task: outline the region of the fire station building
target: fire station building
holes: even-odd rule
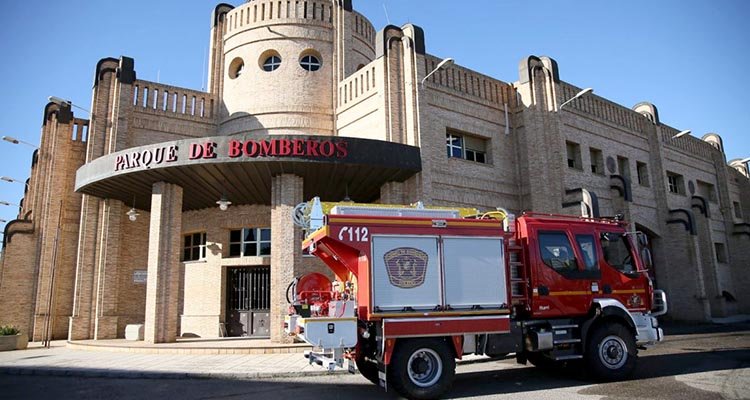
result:
[[[652,273],[656,287],[667,291],[671,318],[696,321],[750,312],[750,231],[750,182],[746,163],[726,160],[720,135],[674,137],[679,131],[662,121],[656,106],[647,102],[625,107],[589,92],[567,103],[582,89],[561,79],[565,69],[549,57],[530,56],[520,61],[517,75],[504,82],[427,53],[425,32],[416,25],[375,27],[346,0],[252,0],[238,6],[219,4],[213,12],[206,92],[137,79],[137,63],[129,57],[103,58],[95,66],[90,119],[77,118],[68,103],[49,103],[43,111],[40,147],[32,156],[28,186],[17,217],[5,227],[0,275],[0,324],[15,324],[37,341],[45,337],[74,340],[122,338],[127,325],[143,323],[146,342],[173,342],[179,337],[249,336],[285,340],[281,326],[287,307],[285,291],[292,278],[311,271],[328,272],[321,262],[300,252],[303,232],[291,223],[295,206],[318,195],[322,200],[406,204],[417,202],[492,210],[499,206],[520,214],[524,210],[598,217],[622,214],[634,229],[648,233],[655,261]]]

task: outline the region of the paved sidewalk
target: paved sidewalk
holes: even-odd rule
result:
[[[57,341],[50,349],[42,348],[36,343],[30,345],[29,349],[12,351],[0,352],[0,374],[135,378],[173,379],[198,378],[256,379],[324,375],[330,374],[319,365],[310,365],[302,353],[193,355],[187,354],[145,354],[78,350],[65,347],[65,341]],[[344,369],[333,373],[347,373]]]
[[[176,353],[173,348],[167,355],[160,346],[157,353],[110,351],[93,348],[84,350],[66,345],[66,341],[55,341],[49,349],[40,347],[40,343],[31,343],[29,349],[0,352],[0,375],[38,375],[162,379],[212,378],[227,379],[259,379],[322,376],[331,374],[318,365],[310,365],[301,352],[264,354],[195,354],[179,343]],[[734,331],[741,332],[750,331],[750,323],[737,323],[726,325],[692,324],[680,325],[666,323],[667,341],[652,348],[646,355],[657,355],[667,351],[670,343],[678,344],[689,341],[713,340],[726,336],[745,343],[749,336],[730,334]],[[467,356],[457,364],[462,365],[483,364],[492,360],[483,356]],[[239,342],[226,341],[212,346],[222,349],[226,346],[240,346]],[[332,374],[349,374],[345,369],[338,369]],[[264,343],[241,344],[250,348]],[[207,346],[204,342],[194,346]],[[300,349],[288,349],[288,351],[297,351]]]

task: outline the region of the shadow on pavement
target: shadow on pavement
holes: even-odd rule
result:
[[[100,398],[102,393],[108,393],[108,398],[120,399],[143,398],[170,398],[193,399],[210,397],[227,399],[252,397],[257,398],[284,398],[292,395],[295,399],[316,399],[322,396],[332,399],[356,398],[360,400],[372,398],[395,397],[386,395],[363,378],[346,375],[330,375],[316,378],[305,376],[292,379],[259,379],[255,380],[209,379],[176,379],[168,374],[149,376],[148,380],[133,374],[132,379],[113,379],[102,371],[102,376],[79,377],[86,371],[59,369],[59,375],[73,374],[79,376],[72,379],[68,376],[48,376],[0,375],[0,393],[8,394],[12,398],[41,398],[53,395],[63,398]],[[452,398],[509,394],[588,386],[594,383],[586,378],[581,363],[572,364],[557,371],[546,371],[532,367],[508,368],[507,360],[498,370],[492,370],[493,363],[485,363],[486,371],[459,373],[451,391],[445,396]],[[628,390],[638,386],[646,386],[639,382],[643,380],[703,372],[727,370],[750,366],[750,347],[732,350],[645,356],[640,357],[636,372],[631,380],[597,387],[597,390]]]
[[[736,332],[750,331],[750,322],[744,322],[728,324],[696,323],[665,321],[660,323],[661,326],[667,338],[671,335],[679,335],[702,334]]]
[[[547,390],[570,387],[591,385],[595,383],[586,376],[582,362],[577,362],[555,371],[547,371],[533,367],[486,371],[458,374],[452,390],[447,398],[456,398],[497,394],[505,394]],[[630,380],[613,384],[636,383],[641,380],[705,372],[726,370],[750,366],[750,347],[740,349],[646,356],[640,356],[634,375]]]

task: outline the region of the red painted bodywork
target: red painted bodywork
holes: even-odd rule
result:
[[[364,240],[362,228],[367,228],[367,235],[417,235],[483,237],[501,237],[505,239],[506,261],[509,244],[522,247],[524,275],[527,279],[527,289],[521,298],[511,298],[510,282],[505,282],[508,286],[508,304],[513,304],[520,313],[514,318],[525,319],[567,318],[585,315],[590,312],[594,298],[615,298],[632,311],[647,311],[651,309],[652,289],[648,276],[636,252],[631,251],[638,273],[628,276],[605,263],[598,239],[602,232],[625,233],[626,224],[620,221],[549,215],[531,214],[518,217],[514,234],[504,232],[500,221],[492,219],[443,219],[445,226],[435,227],[431,218],[421,218],[341,215],[328,215],[326,225],[306,239],[303,246],[326,263],[341,281],[356,281],[356,294],[359,319],[365,321],[383,321],[385,342],[385,361],[387,365],[395,344],[394,337],[451,336],[459,358],[461,351],[455,339],[469,333],[509,333],[511,320],[506,310],[486,310],[479,312],[442,310],[422,312],[375,313],[372,307],[370,261],[372,248],[370,240]],[[595,237],[597,260],[600,276],[583,279],[566,278],[542,262],[536,238],[538,231],[564,231],[573,245],[579,270],[584,271],[583,257],[575,243],[575,234],[587,234]],[[532,289],[544,286],[549,289],[549,295],[540,295]],[[640,297],[640,304],[632,307],[629,302],[634,295]],[[509,266],[497,266],[506,269],[506,279],[510,280]],[[359,235],[351,235],[352,228],[360,228]],[[637,248],[631,237],[631,249]],[[605,285],[612,291],[604,294]]]

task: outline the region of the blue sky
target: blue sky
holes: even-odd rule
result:
[[[378,30],[387,24],[386,11],[391,24],[415,23],[425,30],[427,51],[439,57],[454,57],[457,63],[507,82],[518,80],[518,61],[529,55],[547,55],[558,61],[561,79],[580,87],[593,87],[597,94],[627,107],[646,100],[658,106],[661,121],[678,129],[691,129],[696,137],[714,131],[723,137],[728,159],[750,157],[750,77],[745,68],[750,68],[750,2],[740,0],[694,1],[585,1],[413,0],[354,0],[354,7],[370,19]],[[133,56],[138,77],[201,90],[205,78],[204,61],[209,35],[211,13],[216,3],[177,0],[112,2],[70,0],[63,2],[40,1],[4,2],[0,16],[0,83],[3,91],[0,97],[0,135],[8,135],[37,144],[39,140],[43,109],[50,95],[66,98],[89,109],[94,66],[101,57]],[[0,142],[0,174],[22,180],[28,178],[32,148]],[[0,181],[0,200],[17,203],[23,195],[23,185]],[[14,220],[16,208],[0,206],[0,219]],[[87,117],[85,112],[73,109],[78,117]]]

